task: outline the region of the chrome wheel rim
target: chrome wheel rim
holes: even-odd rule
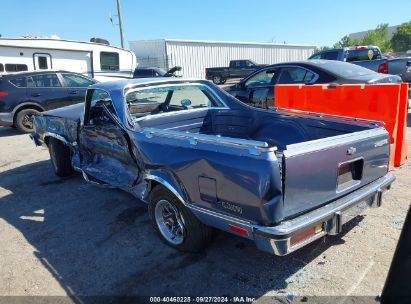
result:
[[[213,80],[215,84],[219,84],[221,81],[221,77],[219,76],[214,76]]]
[[[24,116],[22,120],[22,125],[27,129],[31,130],[33,129],[34,119],[34,114],[28,114],[24,115]]]
[[[155,217],[155,220],[160,232],[165,239],[172,244],[179,245],[183,243],[186,234],[184,220],[182,216],[178,210],[173,204],[166,200],[161,200],[156,204],[154,213]]]

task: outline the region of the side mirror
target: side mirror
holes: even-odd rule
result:
[[[187,107],[191,105],[192,104],[191,100],[187,99],[183,99],[182,101],[181,99],[181,104],[183,107]]]

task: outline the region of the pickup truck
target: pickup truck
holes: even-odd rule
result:
[[[377,72],[380,73],[396,75],[400,76],[404,82],[411,83],[411,57],[386,58],[377,46],[358,46],[354,47],[342,48],[322,51],[312,55],[309,59],[320,59],[344,61],[354,64],[359,65]]]
[[[278,109],[266,110],[255,108],[244,104],[208,81],[163,78],[156,81],[140,79],[95,84],[88,88],[84,103],[42,113],[34,119],[36,131],[30,135],[37,145],[47,145],[55,173],[59,176],[67,176],[78,170],[88,182],[127,190],[147,204],[150,218],[161,239],[170,246],[183,251],[195,252],[203,249],[210,239],[214,227],[254,241],[259,249],[278,255],[286,255],[323,236],[340,233],[344,223],[368,206],[380,206],[383,194],[395,179],[388,171],[389,150],[389,135],[379,122]]]
[[[251,60],[231,60],[228,67],[222,67],[206,68],[205,72],[205,76],[207,80],[212,80],[214,84],[224,84],[228,78],[242,78],[263,67],[267,65],[261,65],[256,63]]]

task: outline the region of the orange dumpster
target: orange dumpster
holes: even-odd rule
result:
[[[395,166],[400,166],[405,162],[407,155],[406,128],[408,88],[407,84],[378,84],[372,85],[356,84],[331,86],[329,85],[275,85],[275,106],[281,108],[286,108],[360,118],[385,122],[384,126],[389,133],[391,146],[390,170]]]

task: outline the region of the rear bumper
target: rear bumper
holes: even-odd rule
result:
[[[259,249],[273,254],[282,256],[290,253],[327,234],[334,235],[339,234],[342,229],[342,225],[353,218],[353,214],[360,214],[362,207],[377,207],[381,206],[383,192],[389,189],[395,178],[392,174],[388,173],[387,175],[341,198],[322,207],[300,216],[294,219],[284,222],[277,226],[271,227],[266,227],[253,225],[253,233],[256,244]],[[293,245],[291,243],[291,238],[309,229],[320,226],[318,225],[322,225],[322,230],[306,239]]]
[[[12,126],[13,124],[13,113],[5,112],[7,113],[0,113],[0,126]]]

